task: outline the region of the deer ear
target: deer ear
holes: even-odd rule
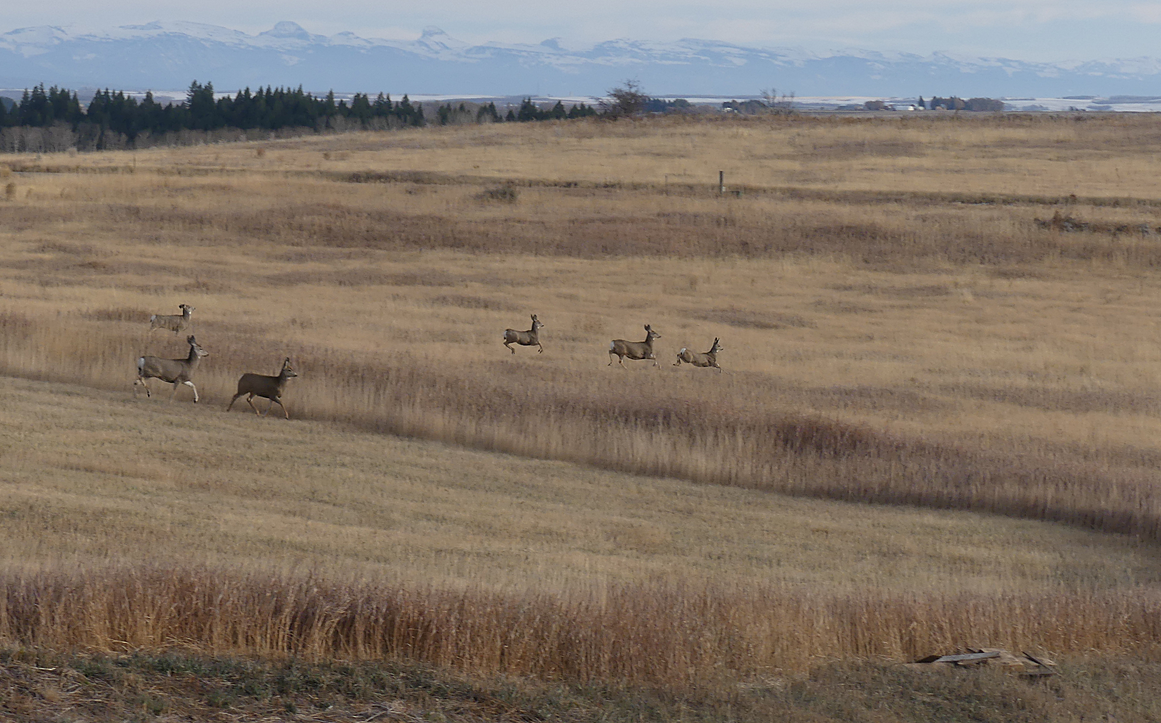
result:
[[[190,335],[187,339],[187,343],[192,344],[196,344],[196,340],[194,335]]]
[[[288,365],[290,364],[290,360],[288,356],[284,361],[284,365]]]

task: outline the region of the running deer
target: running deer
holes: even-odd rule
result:
[[[539,347],[538,353],[543,353],[543,348],[538,339],[538,331],[545,326],[540,322],[535,314],[531,315],[532,327],[529,331],[522,331],[511,329],[506,329],[504,333],[504,345],[515,355],[515,350],[511,346],[512,342],[522,346],[530,346],[535,345]]]
[[[691,351],[686,348],[682,348],[677,355],[677,361],[673,366],[679,366],[684,362],[692,365],[696,367],[712,367],[718,369],[719,373],[723,371],[718,364],[716,358],[717,353],[725,349],[720,344],[718,338],[715,338],[710,350],[705,353],[699,353]]]
[[[138,377],[134,382],[134,396],[137,395],[137,384],[144,386],[149,398],[151,394],[147,381],[148,378],[156,378],[174,385],[170,401],[175,398],[178,387],[183,384],[189,386],[193,391],[195,404],[199,401],[198,392],[191,379],[198,366],[201,358],[210,355],[196,343],[195,337],[191,335],[187,339],[190,349],[188,357],[184,359],[164,359],[152,356],[140,356],[137,361]]]
[[[256,395],[271,400],[264,416],[268,414],[274,403],[278,403],[283,410],[285,417],[289,419],[287,410],[281,399],[282,393],[289,379],[298,376],[291,365],[290,358],[285,358],[280,373],[276,376],[269,376],[250,373],[246,373],[239,379],[236,393],[227,407],[227,413],[236,400],[243,395],[248,395],[246,400],[258,416],[258,410],[252,401]]]
[[[163,315],[155,314],[150,316],[150,332],[156,329],[164,329],[179,333],[184,331],[191,326],[191,315],[195,308],[183,303],[178,306],[184,312],[179,315]]]
[[[660,368],[653,351],[653,341],[661,336],[653,330],[649,324],[644,326],[647,335],[645,340],[641,342],[636,342],[619,339],[615,339],[610,343],[609,350],[610,359],[609,366],[612,365],[614,355],[620,364],[624,368],[623,360],[626,356],[632,360],[645,360],[650,359],[654,361],[654,366]]]

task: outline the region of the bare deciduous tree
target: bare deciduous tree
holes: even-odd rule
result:
[[[793,92],[788,95],[784,93],[779,97],[775,88],[760,90],[762,101],[767,108],[767,113],[782,114],[788,114],[793,113],[793,104],[795,95]]]
[[[631,117],[642,114],[650,98],[643,90],[639,82],[634,79],[627,79],[623,84],[607,91],[607,97],[600,101],[602,115],[613,118]]]

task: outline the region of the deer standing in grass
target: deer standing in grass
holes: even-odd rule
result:
[[[244,373],[239,380],[236,393],[227,407],[227,413],[236,400],[243,395],[248,395],[246,400],[258,416],[258,410],[252,401],[256,395],[271,400],[264,416],[268,414],[274,403],[278,403],[284,412],[285,418],[290,419],[287,410],[281,399],[282,393],[289,379],[298,376],[290,362],[290,358],[285,358],[280,373],[276,376],[269,376],[250,373]]]
[[[609,366],[613,365],[613,359],[615,356],[620,364],[624,369],[623,359],[627,357],[633,360],[645,360],[650,359],[654,361],[654,366],[660,368],[653,351],[653,340],[660,338],[660,334],[653,331],[650,325],[646,324],[644,327],[647,335],[645,340],[641,342],[636,342],[619,339],[613,340],[609,347],[610,362]]]
[[[717,369],[721,374],[722,370],[718,364],[716,358],[716,354],[725,349],[720,344],[718,338],[715,338],[710,350],[705,353],[699,353],[691,351],[686,348],[682,348],[677,355],[677,361],[673,366],[679,366],[684,362],[692,365],[696,367],[712,367]]]
[[[181,333],[190,327],[191,323],[191,315],[196,308],[183,303],[178,306],[184,312],[179,315],[163,315],[155,314],[150,316],[150,332],[156,329],[163,329],[170,330],[176,333]]]
[[[536,345],[539,349],[538,353],[543,353],[543,348],[538,339],[538,331],[545,326],[540,322],[535,314],[531,315],[532,327],[529,331],[522,331],[511,329],[506,329],[504,333],[504,345],[515,355],[515,350],[511,346],[512,342],[522,346],[529,346]]]
[[[193,390],[195,403],[199,402],[199,396],[196,388],[191,379],[198,366],[201,358],[210,355],[196,343],[196,338],[192,335],[187,338],[190,349],[188,357],[184,359],[164,359],[152,356],[142,356],[137,359],[138,376],[134,383],[134,396],[137,395],[137,384],[144,386],[148,397],[152,396],[147,382],[147,378],[156,378],[175,386],[170,401],[175,398],[178,387],[183,384],[188,386]]]

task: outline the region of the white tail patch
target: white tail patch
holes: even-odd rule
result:
[[[690,351],[688,347],[681,348],[677,355],[677,359],[674,366],[679,366],[684,363],[703,368],[708,367],[717,369],[721,374],[722,370],[718,364],[716,357],[717,353],[724,350],[720,343],[720,339],[715,338],[710,350],[704,353],[698,353]]]
[[[609,348],[610,351],[613,351],[615,348],[615,342],[611,342]]]
[[[138,384],[144,386],[148,396],[152,396],[146,380],[154,378],[174,385],[173,399],[179,386],[184,384],[191,387],[194,392],[194,402],[198,402],[198,393],[191,379],[199,364],[200,359],[209,354],[198,345],[194,336],[190,335],[187,340],[190,346],[190,352],[186,359],[166,359],[150,356],[139,357],[137,361],[138,373],[134,385],[134,394]]]

